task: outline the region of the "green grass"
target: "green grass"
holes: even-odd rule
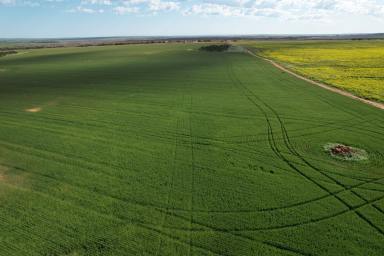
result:
[[[333,41],[265,41],[247,42],[246,44],[251,47],[261,55],[279,62],[291,69],[305,76],[351,92],[361,97],[381,102],[384,102],[384,40],[364,40],[360,41],[352,40],[343,41],[335,40]]]
[[[199,45],[166,44],[30,50],[25,54],[0,57],[0,226],[0,255],[305,255],[382,255],[384,248],[384,198],[383,111],[306,83],[280,71],[263,61],[243,53],[211,53],[198,51]],[[328,142],[336,142],[367,150],[369,161],[341,161],[330,156],[323,148]]]

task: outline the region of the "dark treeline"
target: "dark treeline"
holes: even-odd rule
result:
[[[0,57],[1,57],[12,54],[16,54],[18,52],[16,51],[13,50],[9,51],[0,51]]]
[[[200,50],[204,51],[217,52],[222,52],[228,50],[230,46],[229,44],[221,44],[219,45],[212,45],[204,46],[200,47]]]
[[[87,40],[71,41],[53,42],[47,41],[43,43],[34,41],[22,43],[21,44],[15,43],[15,45],[1,47],[0,44],[0,50],[7,51],[25,49],[32,49],[51,48],[74,47],[79,47],[102,46],[119,45],[142,44],[151,44],[174,43],[201,43],[218,42],[216,39],[216,41],[205,39],[187,40],[177,39],[171,39],[167,40],[135,40],[109,41]],[[224,39],[219,42],[226,42]]]

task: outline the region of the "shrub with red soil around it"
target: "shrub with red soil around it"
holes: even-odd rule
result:
[[[366,160],[368,159],[368,155],[365,150],[348,146],[338,143],[329,143],[324,146],[325,151],[329,153],[330,153],[330,155],[336,158],[343,160],[349,160],[353,161]]]

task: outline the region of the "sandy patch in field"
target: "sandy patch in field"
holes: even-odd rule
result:
[[[36,113],[42,111],[44,108],[51,107],[59,105],[62,98],[63,97],[58,97],[54,99],[49,101],[43,102],[42,104],[38,104],[38,106],[34,106],[29,108],[24,109],[25,112]]]
[[[8,170],[8,168],[0,165],[0,182],[5,181],[6,176],[5,175],[5,174]]]
[[[59,98],[52,100],[47,102],[45,105],[46,106],[55,106],[59,104]]]
[[[35,108],[31,108],[25,109],[26,112],[35,113],[39,112],[43,109],[40,107],[33,107]]]
[[[22,172],[19,170],[12,170],[12,168],[6,166],[0,165],[0,183],[3,183],[8,184],[13,186],[22,187],[28,186],[27,182],[28,178],[31,174],[26,172]]]

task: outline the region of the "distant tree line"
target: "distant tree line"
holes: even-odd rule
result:
[[[218,45],[212,45],[204,46],[200,47],[200,50],[204,51],[215,52],[222,52],[228,50],[230,46],[229,44],[220,44]]]
[[[0,46],[0,51],[7,51],[25,49],[32,49],[51,48],[74,47],[82,47],[99,46],[120,45],[143,44],[151,44],[174,43],[201,43],[218,42],[218,40],[202,39],[167,39],[161,40],[163,39],[155,40],[123,40],[99,41],[90,39],[88,40],[80,40],[65,42],[67,41],[36,41],[26,42],[21,44],[17,44],[8,46]],[[219,40],[219,42],[225,43],[228,40]]]
[[[15,54],[18,52],[16,51],[13,50],[9,51],[0,51],[0,57],[1,57],[11,54]]]

